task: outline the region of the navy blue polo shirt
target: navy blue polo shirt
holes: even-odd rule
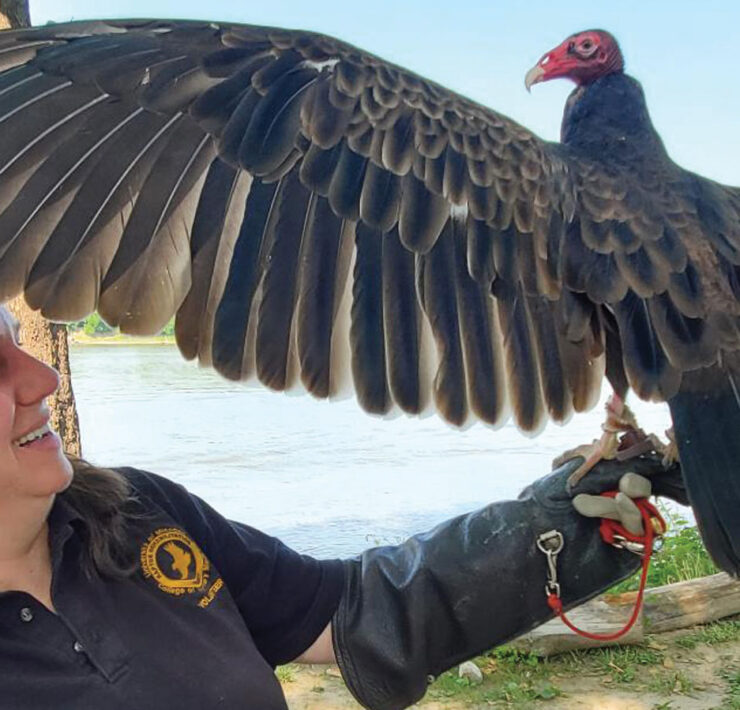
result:
[[[137,571],[126,579],[111,579],[85,573],[82,565],[84,521],[62,496],[57,499],[48,519],[53,568],[52,597],[57,613],[53,614],[26,592],[0,592],[0,708],[74,710],[203,710],[214,708],[249,710],[287,710],[282,692],[273,672],[274,666],[292,660],[310,646],[330,620],[338,604],[343,582],[342,562],[320,561],[295,553],[279,541],[245,525],[229,521],[180,486],[155,475],[131,469],[122,469],[140,502],[143,515],[130,530],[138,555]]]

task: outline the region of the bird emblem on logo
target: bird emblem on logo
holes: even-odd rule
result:
[[[163,546],[164,551],[168,553],[172,559],[171,566],[173,571],[177,572],[183,580],[188,578],[189,574],[189,570],[192,559],[192,554],[173,542],[170,542]]]
[[[150,535],[142,546],[140,555],[142,572],[145,578],[153,578],[160,590],[171,594],[178,595],[202,591],[206,588],[210,575],[210,563],[198,546],[184,531],[177,528],[159,528]]]

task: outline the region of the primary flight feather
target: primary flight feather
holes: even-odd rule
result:
[[[548,417],[559,421],[594,404],[604,372],[620,396],[630,387],[642,398],[669,401],[689,493],[709,549],[723,567],[737,573],[740,565],[740,191],[687,172],[671,161],[650,121],[640,84],[626,74],[617,42],[606,31],[579,32],[545,55],[527,75],[527,84],[565,76],[578,84],[567,102],[560,144],[543,141],[511,120],[410,72],[333,38],[306,32],[238,25],[145,20],[72,23],[0,33],[0,299],[24,293],[29,304],[53,320],[78,320],[94,310],[126,332],[153,333],[175,315],[179,349],[235,380],[255,375],[268,387],[284,390],[299,379],[312,394],[324,398],[337,392],[343,373],[350,370],[357,398],[366,411],[420,413],[429,402],[453,425],[475,418],[497,425],[510,409],[521,429],[537,430]]]

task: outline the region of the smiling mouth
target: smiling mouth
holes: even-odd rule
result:
[[[32,431],[17,439],[12,441],[13,446],[23,447],[48,435],[52,432],[47,424],[44,425],[35,430]]]

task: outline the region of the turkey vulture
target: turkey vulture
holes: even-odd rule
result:
[[[527,77],[527,84],[562,76],[577,83],[566,105],[561,143],[547,143],[506,117],[335,38],[307,32],[244,25],[145,20],[79,22],[0,34],[0,299],[23,293],[29,304],[53,320],[78,320],[94,310],[127,333],[154,333],[176,313],[176,337],[181,352],[236,380],[254,375],[267,386],[282,391],[298,381],[318,398],[333,395],[349,370],[359,402],[369,413],[420,412],[430,405],[455,426],[471,418],[498,425],[510,410],[521,429],[536,430],[547,417],[559,421],[594,404],[604,372],[619,394],[631,387],[642,398],[669,402],[691,501],[710,553],[730,573],[740,569],[740,191],[687,172],[671,161],[650,121],[640,84],[625,74],[617,42],[605,31],[580,32],[544,56]]]

